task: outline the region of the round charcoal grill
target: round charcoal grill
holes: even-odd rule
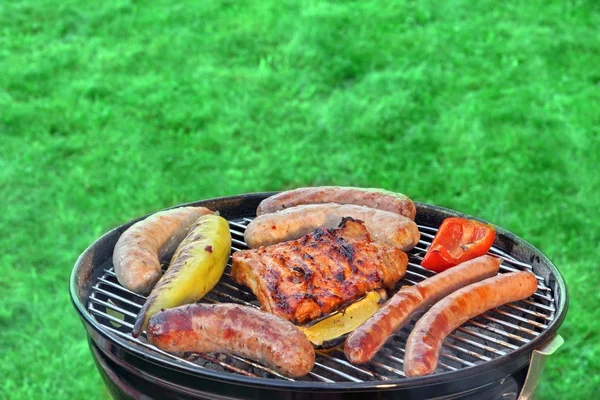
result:
[[[417,318],[393,337],[370,363],[352,366],[345,358],[341,346],[328,352],[318,352],[314,370],[304,378],[291,379],[251,360],[222,354],[168,354],[148,343],[144,336],[134,340],[131,333],[135,318],[146,298],[124,288],[117,282],[112,265],[113,248],[120,235],[138,219],[112,230],[93,243],[79,258],[72,273],[70,290],[73,303],[85,326],[92,355],[105,382],[115,398],[276,399],[347,399],[437,398],[441,399],[460,398],[494,399],[529,398],[543,370],[544,355],[552,352],[563,340],[555,333],[565,317],[567,309],[567,292],[563,278],[549,259],[528,243],[502,228],[496,227],[497,237],[490,253],[504,259],[500,272],[532,269],[538,280],[538,290],[532,297],[491,310],[462,325],[445,340],[438,368],[434,374],[417,378],[404,378],[403,363],[405,342]],[[443,219],[450,216],[466,216],[457,212],[417,202],[417,221],[422,237],[416,248],[409,252],[409,265],[405,276],[397,287],[414,284],[434,274],[422,268],[420,262]],[[232,251],[246,249],[243,236],[246,225],[253,219],[258,202],[274,193],[256,193],[195,202],[186,205],[201,205],[220,212],[229,222],[232,235]],[[223,277],[214,289],[200,301],[210,303],[235,303],[259,307],[258,301],[248,289],[237,284],[230,278],[228,266]]]

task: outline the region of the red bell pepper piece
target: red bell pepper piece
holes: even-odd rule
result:
[[[495,231],[492,226],[478,221],[455,217],[451,217],[445,219],[441,225],[421,264],[423,267],[433,271],[440,272],[468,260],[478,257],[487,253],[491,247],[495,239]]]

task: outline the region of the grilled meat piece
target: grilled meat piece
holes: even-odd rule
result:
[[[346,341],[344,350],[347,358],[351,363],[360,364],[369,361],[393,334],[406,325],[415,314],[425,310],[446,296],[465,286],[493,276],[498,273],[502,259],[485,255],[458,265],[413,285],[403,287],[373,316],[350,334]]]
[[[400,214],[414,220],[416,213],[416,209],[414,203],[405,195],[382,189],[329,186],[322,186],[320,187],[307,187],[281,192],[265,199],[259,205],[256,212],[258,216],[279,211],[299,205],[330,203],[359,205]]]
[[[166,352],[198,352],[202,353],[215,352],[238,355],[252,359],[269,366],[288,376],[299,377],[308,374],[314,366],[315,356],[314,348],[301,330],[290,322],[248,306],[232,304],[191,304],[159,312],[150,319],[147,331],[149,341]]]
[[[248,286],[258,298],[264,310],[296,323],[301,324],[330,313],[367,292],[382,287],[391,288],[405,275],[408,259],[407,255],[397,248],[381,243],[373,242],[363,222],[349,218],[343,218],[339,228],[320,229],[297,240],[251,250],[239,251],[233,254],[232,276],[238,283]]]
[[[517,272],[504,273],[464,287],[449,295],[431,307],[417,322],[407,339],[403,364],[406,377],[411,377],[427,375],[433,373],[437,366],[442,343],[451,332],[470,319],[489,310],[510,302],[521,300],[534,294],[537,289],[538,283],[534,274],[529,271],[521,271]]]
[[[277,212],[260,215],[247,226],[244,235],[245,242],[251,248],[257,248],[261,246],[267,246],[290,240],[298,239],[307,234],[313,232],[318,228],[324,229],[339,227],[343,217],[350,217],[363,221],[368,231],[374,240],[396,247],[403,251],[411,250],[418,243],[420,236],[417,224],[409,218],[399,214],[369,207],[347,204],[325,203],[327,204],[311,204],[294,206]]]

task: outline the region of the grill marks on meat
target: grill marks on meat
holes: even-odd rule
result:
[[[383,287],[392,288],[405,273],[408,260],[407,255],[399,249],[380,243],[373,242],[362,221],[345,218],[338,228],[320,229],[299,239],[253,250],[239,251],[233,254],[232,277],[239,283],[248,286],[258,298],[264,310],[297,323],[304,323],[332,312],[349,302],[363,295],[368,291]]]

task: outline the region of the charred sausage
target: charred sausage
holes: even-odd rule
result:
[[[168,352],[217,352],[237,355],[250,358],[268,366],[290,377],[298,377],[306,375],[312,370],[315,360],[314,348],[301,330],[290,322],[275,316],[250,307],[233,304],[220,304],[214,305],[195,304],[182,306],[157,313],[150,319],[147,329],[148,340],[161,349]]]
[[[447,270],[425,280],[413,286],[404,286],[376,313],[362,325],[350,334],[345,343],[344,352],[349,361],[356,364],[368,362],[385,343],[388,338],[408,323],[414,314],[422,311],[449,294],[460,288],[496,275],[502,260],[495,257],[484,255]]]
[[[324,186],[320,187],[312,187],[300,188],[279,193],[264,200],[260,203],[257,209],[257,216],[278,211],[299,205],[328,203],[349,204],[361,205],[376,209],[397,213],[414,220],[416,213],[416,209],[414,203],[405,195],[381,189],[329,186]]]
[[[186,237],[193,224],[200,216],[214,213],[205,207],[181,207],[174,209],[158,212],[134,224],[123,233],[116,244],[113,253],[113,262],[116,276],[120,284],[126,288],[138,294],[147,294],[162,276],[160,258],[174,251],[182,240]]]
[[[336,228],[345,216],[364,221],[366,227],[375,241],[382,242],[404,251],[410,250],[418,243],[420,236],[417,225],[411,219],[399,214],[356,205],[343,205],[332,203],[323,204],[303,205],[293,207],[274,213],[261,215],[255,219],[248,225],[244,235],[245,240],[250,248],[270,245],[285,241],[297,239],[320,228]]]
[[[433,373],[437,366],[440,350],[445,337],[458,327],[468,320],[488,310],[507,303],[520,300],[532,295],[537,290],[537,281],[533,273],[525,271],[502,274],[470,285],[456,291],[437,303],[419,320],[409,336],[407,341],[404,362],[404,372],[407,377],[421,376]]]

